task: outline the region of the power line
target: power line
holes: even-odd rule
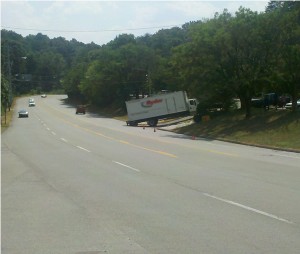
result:
[[[33,31],[52,32],[56,32],[73,33],[91,33],[108,32],[112,32],[131,31],[141,30],[154,29],[158,29],[174,27],[182,26],[182,24],[178,24],[176,25],[169,25],[163,26],[149,27],[131,28],[115,29],[111,29],[93,30],[64,30],[46,29],[28,28],[17,27],[3,26],[1,24],[1,28],[4,29],[24,30]]]

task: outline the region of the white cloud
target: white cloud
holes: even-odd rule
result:
[[[56,14],[60,13],[60,15],[62,15],[73,16],[78,14],[81,15],[82,13],[86,13],[90,15],[101,14],[103,10],[103,5],[106,4],[102,2],[88,1],[83,1],[81,2],[77,1],[71,2],[67,1],[63,2],[62,1],[58,1],[56,2],[51,2],[51,4],[47,9],[47,13],[52,14]]]
[[[11,29],[24,36],[40,32],[47,35],[51,38],[62,36],[69,40],[74,38],[85,43],[93,41],[98,44],[103,44],[108,42],[121,33],[132,33],[138,36],[148,33],[152,34],[164,27],[174,25],[180,26],[186,23],[192,21],[200,20],[204,18],[212,18],[215,12],[222,12],[225,7],[232,13],[238,10],[239,6],[242,5],[254,10],[263,11],[268,2],[264,1],[239,2],[235,1],[230,2],[224,1],[219,2],[214,1],[122,1],[117,1],[1,1],[1,24],[3,28],[7,27],[26,28],[22,30],[18,29]],[[139,29],[137,28],[158,27],[154,29]],[[107,31],[109,30],[119,30],[117,31]]]
[[[215,13],[216,9],[212,3],[211,2],[207,2],[203,1],[205,2],[173,2],[169,3],[169,8],[175,11],[179,14],[177,15],[191,20],[186,20],[186,22],[191,21],[199,20],[203,18],[204,17],[213,17],[214,12]]]

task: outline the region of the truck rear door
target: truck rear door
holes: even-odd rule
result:
[[[167,98],[165,99],[167,111],[169,113],[176,113],[176,103],[174,98],[172,97]]]

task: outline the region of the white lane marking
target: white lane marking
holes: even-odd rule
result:
[[[52,131],[51,133],[52,133],[55,137],[56,133]]]
[[[220,201],[236,206],[253,212],[269,217],[289,224],[294,224],[294,223],[290,221],[277,216],[272,214],[255,209],[238,203],[228,200],[212,195],[211,195],[207,193],[202,193],[203,195]]]
[[[124,167],[128,168],[137,172],[139,172],[141,171],[137,169],[132,167],[116,161],[112,161],[115,163]]]
[[[45,128],[49,131],[50,131],[50,128]]]
[[[87,152],[91,152],[90,151],[80,146],[75,146],[78,148]]]
[[[62,138],[60,138],[61,140],[67,143],[68,141],[66,139]]]
[[[276,154],[276,156],[287,157],[287,158],[300,159],[300,157],[292,156],[286,155]]]

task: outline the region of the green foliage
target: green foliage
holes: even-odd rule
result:
[[[210,107],[210,104],[221,103],[226,111],[229,108],[233,98],[239,98],[248,118],[251,114],[251,98],[265,93],[274,92],[292,95],[294,105],[300,94],[300,38],[300,2],[271,1],[266,8],[266,13],[258,13],[242,7],[233,15],[226,10],[210,19],[186,23],[180,28],[163,29],[152,35],[148,34],[136,38],[131,34],[121,34],[112,41],[101,47],[93,43],[87,44],[80,43],[74,39],[69,41],[61,37],[51,39],[44,34],[30,35],[25,38],[11,31],[1,30],[1,37],[1,72],[7,80],[12,80],[13,93],[17,94],[35,92],[51,91],[63,88],[70,98],[79,99],[101,107],[111,104],[124,106],[124,101],[134,97],[138,97],[164,90],[186,90],[191,97],[195,97],[199,99],[203,107]],[[27,81],[17,78],[25,74],[30,74],[32,78]]]
[[[8,79],[7,81],[2,73],[1,76],[1,106],[2,112],[4,109],[5,111],[7,107],[9,102],[9,84]]]
[[[82,79],[84,79],[85,73],[87,69],[87,63],[78,63],[69,70],[64,77],[62,83],[62,85],[66,93],[70,99],[81,99],[80,96],[80,91],[79,86]]]

